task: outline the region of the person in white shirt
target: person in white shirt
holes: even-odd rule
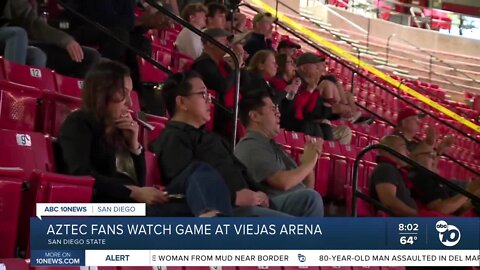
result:
[[[175,44],[177,50],[182,53],[189,56],[194,59],[201,55],[203,48],[203,44],[200,36],[194,33],[187,28],[183,28],[177,37]],[[207,11],[206,7],[202,4],[197,3],[195,4],[188,4],[182,11],[181,17],[190,23],[198,29],[203,29],[206,25],[206,15]]]

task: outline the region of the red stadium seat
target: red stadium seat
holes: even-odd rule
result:
[[[149,63],[142,58],[138,58],[138,62],[139,66],[141,80],[144,82],[152,82],[159,83],[164,81],[168,76],[168,74]]]
[[[297,163],[299,162],[300,156],[303,153],[303,149],[305,144],[305,137],[303,133],[301,133],[293,131],[286,131],[285,133],[286,141],[287,145],[291,146],[292,156]]]
[[[39,105],[42,99],[42,92],[36,88],[8,82],[0,81],[0,128],[27,131],[36,131],[39,127],[38,119],[41,118],[41,110]]]
[[[208,267],[194,267],[189,266],[185,267],[185,270],[236,270],[236,267],[231,266],[215,267],[216,266]],[[172,269],[167,269],[170,270]]]
[[[56,91],[63,94],[75,97],[81,97],[82,93],[83,85],[83,80],[76,78],[64,76],[59,74],[55,73]]]
[[[163,185],[161,177],[161,175],[158,164],[155,154],[148,151],[145,151],[146,169],[146,181],[145,185],[148,186],[161,186]]]
[[[0,258],[7,258],[14,257],[15,253],[17,230],[19,221],[19,217],[21,205],[22,189],[25,178],[25,172],[19,168],[12,168],[0,167],[0,195],[1,201],[8,202],[8,207],[4,206],[0,206],[0,216],[2,217],[0,220],[0,236],[1,240],[0,249]]]
[[[81,270],[81,267],[79,266],[67,266],[69,267],[63,266],[39,266],[37,267],[31,267],[30,270]]]
[[[38,88],[43,91],[44,90],[49,90],[53,91],[57,88],[55,87],[54,72],[47,68],[32,67],[23,65],[16,64],[3,59],[4,70],[5,74],[5,79],[9,81]]]
[[[2,265],[3,264],[6,268],[6,270],[29,270],[29,266],[25,260],[24,259],[12,258],[0,258],[0,265]]]
[[[42,129],[44,133],[50,134],[54,136],[58,135],[61,126],[66,117],[72,112],[80,108],[81,104],[81,99],[77,97],[70,96],[55,92],[45,92],[44,106],[45,108],[45,116]]]
[[[331,165],[331,161],[330,157],[324,156],[322,155],[318,160],[315,169],[315,190],[321,194],[323,196],[327,195],[328,190],[329,186],[330,171]]]
[[[94,180],[92,177],[63,175],[46,172],[35,172],[30,179],[39,183],[36,200],[37,203],[87,203],[91,202]]]
[[[154,130],[152,131],[148,130],[144,128],[143,133],[143,145],[147,150],[151,142],[158,138],[158,137],[165,127],[165,123],[149,122],[154,126]]]
[[[242,266],[238,267],[238,270],[281,270],[281,267],[276,266],[264,267],[247,267]]]

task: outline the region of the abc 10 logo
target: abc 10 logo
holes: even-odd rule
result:
[[[456,226],[447,224],[447,222],[443,220],[441,220],[437,222],[435,227],[439,234],[439,239],[442,244],[446,246],[451,247],[455,246],[460,241],[461,237],[461,233],[459,229]]]

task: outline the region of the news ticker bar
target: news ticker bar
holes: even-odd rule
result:
[[[480,266],[480,255],[478,250],[315,250],[249,250],[223,250],[219,251],[205,250],[97,250],[75,251],[37,251],[32,251],[31,264],[35,266],[165,266],[269,266],[381,266],[430,266],[434,265],[441,266]]]

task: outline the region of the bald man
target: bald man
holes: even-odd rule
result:
[[[370,192],[372,197],[380,201],[385,206],[394,212],[397,216],[417,216],[418,214],[416,203],[411,196],[410,191],[407,187],[406,183],[407,179],[406,163],[398,159],[387,152],[380,150],[376,160],[378,164],[373,171],[370,180]],[[405,142],[400,136],[390,135],[385,137],[381,140],[381,144],[389,147],[405,156],[409,154]]]
[[[428,210],[435,211],[447,215],[460,214],[471,207],[470,200],[466,197],[460,194],[452,196],[449,195],[448,189],[428,176],[420,172],[413,167],[410,171],[410,179],[413,184],[412,192],[414,197],[422,202]],[[410,156],[415,161],[426,168],[432,171],[436,170],[435,162],[437,155],[437,153],[432,145],[425,142],[422,142],[413,149]],[[467,185],[467,190],[479,196],[480,196],[480,188],[478,180]]]

